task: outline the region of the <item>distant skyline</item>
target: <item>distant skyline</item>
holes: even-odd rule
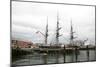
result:
[[[49,29],[48,34],[49,34],[48,41],[50,43],[55,41],[56,26],[57,20],[57,12],[59,15],[59,24],[61,28],[62,26],[61,32],[60,30],[60,34],[62,34],[64,35],[59,38],[60,39],[60,43],[67,43],[69,42],[70,32],[70,24],[72,19],[72,22],[73,26],[75,33],[76,31],[75,36],[78,37],[76,40],[84,40],[88,38],[88,40],[94,43],[95,41],[95,7],[87,6],[71,5],[52,4],[42,3],[36,3],[22,2],[18,2],[12,1],[12,38],[15,39],[21,40],[32,41],[34,43],[39,43],[37,42],[43,43],[44,41],[44,37],[40,34],[38,32],[38,34],[35,32],[40,31],[44,33],[45,33],[45,30],[47,22],[47,16],[48,18],[48,25]]]

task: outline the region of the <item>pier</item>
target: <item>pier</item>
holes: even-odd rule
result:
[[[61,52],[62,53],[75,51],[84,50],[88,50],[86,51],[91,50],[95,50],[97,48],[95,46],[89,47],[88,45],[84,47],[72,46],[74,47],[67,47],[63,46],[65,47],[55,46],[41,46],[38,48],[27,48],[21,49],[28,52],[37,52],[44,53],[57,52]]]

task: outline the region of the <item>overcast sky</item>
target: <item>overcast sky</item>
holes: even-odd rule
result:
[[[38,3],[22,2],[17,2],[13,1],[12,4],[12,38],[15,39],[30,41],[35,42],[33,43],[38,42],[42,42],[40,43],[44,42],[44,38],[39,32],[38,34],[35,32],[40,31],[44,33],[45,33],[45,29],[47,21],[47,16],[48,18],[48,24],[49,30],[48,34],[49,32],[48,42],[51,43],[49,42],[54,42],[55,40],[55,35],[57,19],[57,14],[58,12],[59,16],[60,21],[59,19],[60,26],[63,28],[59,31],[61,32],[59,33],[64,35],[59,38],[61,43],[67,43],[69,42],[70,32],[70,23],[72,19],[72,22],[73,26],[75,33],[76,31],[75,36],[79,37],[75,40],[81,40],[79,39],[83,40],[88,38],[90,40],[88,41],[94,42],[95,40],[95,8],[91,6],[87,6],[71,5],[54,4]]]

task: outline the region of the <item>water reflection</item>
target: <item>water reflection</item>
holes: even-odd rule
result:
[[[95,61],[96,59],[95,50],[89,50],[89,55],[87,55],[87,51],[85,50],[79,50],[81,51],[77,52],[77,57],[75,52],[74,52],[71,54],[64,53],[66,54],[60,53],[56,53],[44,54],[40,53],[42,54],[38,53],[34,53],[29,55],[26,55],[20,58],[20,60],[17,60],[12,63],[15,65],[28,65],[41,64],[46,64],[59,63],[75,62],[86,61]]]

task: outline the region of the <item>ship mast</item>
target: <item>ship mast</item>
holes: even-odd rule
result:
[[[71,19],[71,24],[70,35],[70,43],[73,47],[74,46],[73,41],[76,37],[74,37],[74,33],[75,33],[73,30],[72,20]]]
[[[43,35],[44,37],[44,44],[47,45],[47,41],[48,35],[48,16],[47,18],[47,22],[45,34],[40,31],[35,32],[38,33],[39,33]]]
[[[48,35],[48,16],[47,18],[47,22],[45,34],[45,45],[47,45],[47,41]]]
[[[59,38],[61,35],[60,36],[59,32],[61,29],[61,27],[59,27],[59,15],[57,11],[57,24],[56,35],[56,45],[59,45]]]

